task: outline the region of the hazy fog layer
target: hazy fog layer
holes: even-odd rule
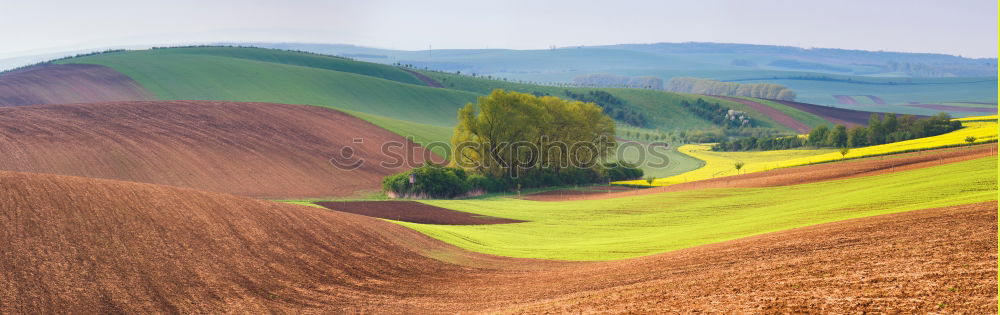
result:
[[[745,43],[954,54],[969,57],[997,57],[997,2],[992,0],[914,1],[874,1],[852,0],[833,1],[723,0],[691,1],[524,1],[520,0],[490,1],[340,1],[183,0],[163,1],[38,1],[0,0],[0,58],[113,46],[142,45],[170,45],[194,43],[248,41],[342,43],[393,49],[460,48],[542,48],[560,46],[689,41]]]

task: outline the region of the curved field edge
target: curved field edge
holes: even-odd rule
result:
[[[779,187],[713,189],[677,192],[602,200],[546,202],[500,198],[480,200],[423,201],[431,205],[489,216],[522,220],[530,222],[495,226],[444,226],[407,223],[398,223],[450,244],[472,251],[501,256],[563,260],[615,260],[649,255],[771,232],[861,217],[993,200],[997,199],[997,166],[995,157],[985,158],[883,175]]]
[[[961,120],[964,128],[941,135],[879,145],[852,149],[845,155],[834,149],[754,151],[746,152],[719,152],[711,151],[711,144],[691,144],[682,146],[677,150],[707,162],[706,166],[693,171],[665,178],[658,178],[651,185],[656,186],[664,186],[737,174],[734,164],[741,161],[745,164],[738,173],[743,174],[790,167],[893,154],[959,146],[968,145],[966,138],[971,136],[976,138],[975,144],[997,142],[997,120],[979,119],[975,120]],[[643,180],[613,182],[617,184],[647,186],[650,184]]]

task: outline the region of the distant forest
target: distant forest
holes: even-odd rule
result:
[[[573,78],[573,83],[578,86],[595,87],[631,88],[635,88],[663,90],[663,81],[661,78],[652,76],[643,76],[633,77],[609,74],[586,74],[577,76]]]
[[[795,92],[783,85],[767,83],[745,83],[723,82],[714,80],[697,78],[683,77],[678,77],[670,80],[666,88],[667,91],[698,94],[728,96],[738,96],[793,101],[796,96]]]
[[[580,101],[594,103],[601,107],[605,114],[616,120],[621,121],[633,126],[640,127],[645,127],[648,123],[645,115],[627,106],[627,102],[605,91],[593,90],[586,93],[575,93],[565,89],[564,94],[568,97]]]

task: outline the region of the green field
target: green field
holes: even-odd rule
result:
[[[455,124],[457,109],[474,100],[477,95],[469,92],[434,88],[381,78],[392,77],[399,80],[407,80],[398,73],[392,74],[393,67],[348,61],[342,59],[247,48],[176,48],[110,53],[65,60],[61,63],[84,63],[105,65],[129,76],[151,91],[157,98],[167,100],[215,100],[267,102],[324,106],[423,124],[450,127]],[[292,54],[287,58],[276,57],[283,54]],[[395,69],[404,75],[410,75]]]
[[[677,150],[678,145],[673,144],[669,145],[669,149],[661,146],[652,146],[642,143],[637,143],[640,145],[619,143],[621,146],[617,152],[613,160],[621,161],[638,165],[643,171],[645,176],[650,176],[658,178],[668,177],[696,170],[704,166],[705,162],[689,155],[682,153]],[[665,155],[665,159],[660,157]],[[666,162],[665,167],[662,162]],[[655,156],[654,153],[660,153]]]
[[[771,232],[828,222],[875,215],[993,200],[997,198],[997,166],[995,156],[981,159],[883,175],[783,187],[697,190],[603,200],[564,202],[545,202],[500,198],[480,200],[441,200],[424,202],[437,206],[484,215],[531,221],[526,223],[470,226],[453,226],[400,223],[443,241],[473,251],[504,256],[567,260],[611,260],[642,256]]]
[[[547,93],[554,96],[565,97],[564,92],[566,90],[582,93],[592,90],[600,90],[608,92],[626,101],[629,106],[646,115],[650,122],[649,128],[665,131],[707,129],[718,127],[713,124],[692,114],[680,106],[681,102],[685,100],[692,102],[699,98],[717,102],[727,107],[746,112],[760,123],[762,127],[772,127],[788,132],[792,130],[740,103],[706,96],[641,89],[603,88],[585,88],[563,87],[527,84],[447,73],[427,71],[421,71],[426,75],[433,78],[442,83],[445,87],[484,94],[496,88],[527,93]],[[789,107],[789,110],[801,113],[795,115],[812,115]]]
[[[685,43],[681,44],[646,44],[579,47],[539,50],[473,49],[420,51],[400,51],[340,45],[278,45],[274,47],[300,49],[332,54],[369,54],[383,57],[363,60],[375,62],[401,62],[424,68],[450,72],[459,71],[532,82],[569,83],[577,75],[601,73],[634,76],[655,76],[667,81],[674,77],[695,77],[738,82],[766,82],[786,85],[796,91],[801,102],[842,107],[832,95],[875,95],[892,104],[974,101],[997,101],[997,76],[990,70],[990,61],[972,60],[952,56],[840,50],[801,50],[784,47],[723,44]],[[960,63],[979,70],[940,77],[913,77],[885,68],[886,60],[907,61],[927,64]],[[881,107],[879,111],[924,114],[929,112],[890,105]],[[780,66],[771,65],[775,60],[801,60],[803,65],[821,65],[825,67]],[[737,66],[732,63],[736,59],[754,62],[753,66]],[[870,102],[867,98],[856,98],[863,103]]]
[[[157,98],[167,100],[209,100],[250,101],[325,106],[355,113],[380,126],[406,136],[413,136],[417,142],[448,141],[450,137],[440,130],[427,131],[421,126],[452,127],[455,123],[457,109],[496,88],[564,97],[564,91],[586,92],[593,89],[528,84],[430,71],[421,71],[443,84],[445,88],[427,87],[412,75],[394,66],[300,52],[253,48],[217,47],[189,47],[117,52],[61,60],[59,63],[80,63],[105,65],[129,76],[151,91]],[[636,89],[601,89],[623,99],[635,110],[644,114],[650,122],[649,130],[675,131],[715,128],[713,124],[690,113],[679,106],[682,100],[692,101],[702,96]],[[713,99],[730,108],[746,111],[763,126],[791,131],[769,118],[735,102]],[[585,53],[578,58],[602,57],[603,51]],[[784,108],[797,118],[807,114]]]

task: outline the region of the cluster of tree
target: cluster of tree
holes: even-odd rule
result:
[[[903,73],[909,76],[920,77],[941,77],[964,76],[997,76],[996,62],[968,63],[932,64],[913,62],[899,62],[891,60],[885,64],[885,68],[889,71]]]
[[[629,131],[625,131],[624,138],[629,139],[641,140],[650,141],[665,141],[669,139],[668,135],[661,133],[655,133],[635,131],[636,132]]]
[[[487,174],[497,176],[505,174],[509,177],[516,178],[524,171],[539,168],[551,168],[559,171],[568,166],[593,166],[595,162],[611,153],[616,145],[615,138],[615,122],[596,104],[577,101],[568,101],[549,96],[537,97],[533,95],[496,89],[489,96],[479,97],[477,104],[468,104],[459,111],[457,125],[452,139],[453,163],[481,174]]]
[[[782,85],[767,83],[746,83],[724,82],[708,79],[684,77],[671,78],[666,88],[667,91],[709,95],[732,96],[740,96],[769,99],[786,100],[790,101],[795,99],[796,95],[794,91]]]
[[[622,163],[607,163],[593,169],[565,169],[558,173],[553,170],[542,169],[532,170],[525,176],[516,178],[470,173],[459,167],[449,167],[428,163],[411,170],[385,177],[382,184],[384,190],[390,197],[399,198],[427,199],[431,198],[446,199],[476,195],[491,192],[501,192],[534,187],[604,183],[610,181],[629,180],[642,178],[644,171],[633,165]]]
[[[574,85],[586,87],[607,87],[630,88],[634,88],[662,90],[664,86],[661,78],[653,76],[640,76],[634,77],[610,74],[586,74],[575,76],[572,80]]]
[[[458,196],[470,191],[496,191],[553,185],[583,184],[625,179],[641,178],[641,172],[636,166],[617,164],[602,164],[618,145],[615,139],[615,122],[593,103],[563,100],[552,96],[540,96],[497,89],[487,96],[480,97],[475,105],[470,103],[458,111],[458,121],[452,139],[451,167],[427,166],[385,178],[384,187],[386,191],[399,196],[422,196],[438,198],[448,198]]]
[[[699,117],[709,121],[724,128],[734,128],[753,127],[754,123],[752,119],[743,112],[724,107],[717,103],[710,103],[700,98],[693,103],[683,100],[681,103],[682,107]]]
[[[780,137],[766,137],[746,138],[721,142],[712,148],[716,151],[780,150],[805,146],[820,147],[852,148],[896,142],[919,138],[934,136],[950,132],[961,128],[961,122],[952,120],[946,112],[923,119],[917,119],[911,115],[904,115],[898,118],[896,114],[885,114],[882,119],[878,114],[872,114],[867,126],[859,126],[852,128],[848,128],[842,125],[837,125],[832,128],[822,125],[815,128],[805,137],[798,136]]]
[[[564,94],[569,98],[584,102],[594,103],[601,107],[604,113],[616,120],[621,121],[634,126],[641,127],[646,126],[648,122],[645,115],[635,110],[627,105],[626,101],[611,94],[605,91],[593,90],[586,93],[575,93],[565,89]]]

